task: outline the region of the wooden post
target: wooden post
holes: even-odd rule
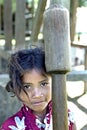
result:
[[[69,25],[69,14],[67,9],[56,4],[52,5],[51,4],[50,8],[45,11],[44,16],[44,33],[45,49],[46,67],[47,71],[52,74],[53,82],[52,89],[52,93],[53,111],[53,130],[68,130],[68,123],[67,102],[66,85],[66,74],[69,70],[70,72],[70,61],[69,50],[70,46]]]
[[[9,0],[4,0],[4,30],[6,45],[5,43],[5,48],[6,50],[10,50],[12,45],[11,43],[12,39],[12,3],[11,2],[13,1]]]
[[[20,49],[24,47],[25,45],[25,4],[26,0],[16,0],[16,19],[15,32],[16,45],[16,49]]]
[[[34,25],[32,30],[31,39],[32,42],[37,42],[38,38],[38,36],[42,22],[43,18],[43,15],[45,8],[47,0],[39,0],[38,5],[38,6],[35,17],[33,25]]]
[[[0,35],[1,33],[1,3],[0,5]]]
[[[87,46],[85,49],[85,70],[87,70]],[[84,93],[86,93],[87,91],[87,82],[84,82]]]

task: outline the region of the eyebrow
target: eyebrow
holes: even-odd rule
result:
[[[23,85],[33,84],[31,83],[29,83],[23,82]]]
[[[49,81],[48,80],[47,76],[44,80],[38,82],[41,83],[45,81]],[[27,85],[28,84],[33,84],[29,82],[24,82],[22,83]]]
[[[48,81],[48,78],[45,79],[39,82],[40,83],[45,82],[43,81]]]

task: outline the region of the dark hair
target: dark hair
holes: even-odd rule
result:
[[[7,85],[6,88],[7,91],[12,92],[16,94],[20,92],[22,88],[23,91],[24,89],[22,83],[22,78],[23,74],[27,71],[29,71],[35,68],[35,69],[39,70],[42,74],[46,74],[45,61],[45,55],[44,51],[40,48],[36,48],[32,49],[29,49],[21,50],[17,52],[16,53],[11,55],[10,61],[8,67],[9,72],[9,76],[10,80]]]

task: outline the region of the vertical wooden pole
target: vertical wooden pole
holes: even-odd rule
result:
[[[70,58],[69,54],[70,46],[69,26],[69,14],[67,9],[63,7],[56,4],[55,6],[55,4],[51,6],[50,7],[46,12],[45,10],[44,17],[44,33],[45,49],[46,67],[47,71],[52,74],[53,79],[52,92],[53,111],[53,130],[68,130],[68,123],[67,102],[66,85],[66,74],[69,70],[70,72]]]
[[[16,49],[21,49],[24,45],[25,47],[25,4],[26,0],[16,0],[16,19],[15,32],[16,45]]]
[[[34,25],[32,30],[31,39],[32,42],[37,42],[38,38],[38,36],[42,22],[43,18],[43,12],[44,12],[47,0],[39,0],[38,5],[38,6],[35,17],[33,25]]]
[[[87,48],[85,48],[85,70],[87,70]],[[84,85],[84,93],[86,93],[87,91],[87,82],[85,80]]]
[[[1,3],[0,5],[0,35],[1,33]]]
[[[6,45],[5,43],[5,48],[6,50],[10,50],[11,48],[12,34],[12,3],[11,2],[13,1],[9,0],[4,0],[4,30]]]
[[[70,30],[71,42],[75,41],[74,40],[75,32],[76,24],[75,20],[76,22],[76,15],[75,15],[77,11],[77,8],[79,4],[79,1],[77,0],[70,0],[70,9],[71,7],[72,11],[70,11]]]
[[[53,98],[52,96],[53,100],[52,98],[53,106],[53,130],[58,130],[56,129],[61,130],[68,130],[67,115],[68,117],[67,110],[67,98],[66,94],[67,96],[66,91],[66,78],[65,74],[53,74],[52,78],[53,80],[52,79],[53,85],[52,92]]]

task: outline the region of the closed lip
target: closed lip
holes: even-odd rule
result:
[[[34,105],[39,105],[45,102],[43,101],[37,101],[32,104]]]

